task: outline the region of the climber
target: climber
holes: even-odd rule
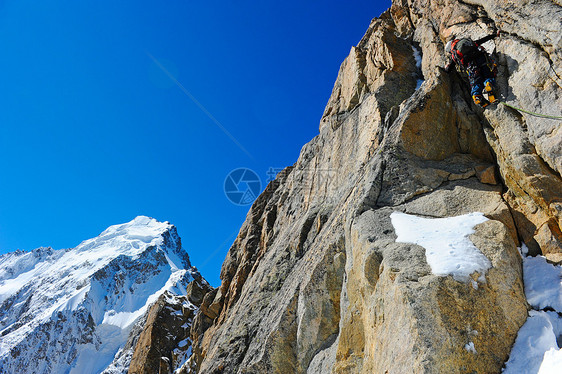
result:
[[[453,39],[448,42],[445,47],[445,51],[449,55],[449,61],[445,67],[445,71],[449,72],[454,64],[458,65],[460,69],[465,71],[468,75],[471,88],[471,96],[476,104],[485,107],[498,101],[494,92],[495,84],[495,78],[497,74],[497,66],[492,58],[481,45],[486,42],[500,35],[499,29],[496,33],[474,41],[469,38]],[[482,94],[484,90],[489,98],[487,100]]]

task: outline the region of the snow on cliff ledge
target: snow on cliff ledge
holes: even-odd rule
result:
[[[147,310],[150,305],[166,290],[174,294],[186,294],[185,286],[193,279],[192,275],[196,270],[191,267],[187,254],[181,247],[181,243],[173,224],[159,222],[149,217],[139,216],[130,222],[110,227],[95,238],[87,240],[72,249],[53,250],[49,248],[42,248],[29,252],[17,251],[0,256],[0,372],[75,373],[99,373],[110,364],[118,350],[124,345],[131,327]]]
[[[414,243],[424,247],[426,251],[426,259],[434,274],[442,276],[452,275],[456,280],[465,281],[471,280],[470,275],[477,271],[480,275],[478,281],[485,282],[485,275],[491,264],[487,257],[470,241],[469,236],[474,233],[473,227],[488,220],[482,213],[476,212],[455,217],[439,218],[425,218],[398,212],[393,212],[390,217],[397,236],[396,242]],[[473,280],[473,287],[478,287]]]

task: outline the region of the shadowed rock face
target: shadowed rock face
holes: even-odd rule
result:
[[[183,368],[182,373],[186,371],[189,364],[185,364],[190,355],[191,347],[191,342],[188,331],[193,321],[195,313],[200,306],[204,295],[212,289],[201,276],[197,276],[187,287],[187,294],[179,296],[166,292],[153,304],[141,324],[139,324],[140,332],[131,334],[125,350],[130,349],[132,356],[127,372],[131,374],[149,374],[158,373],[165,374],[175,372]]]
[[[280,174],[254,203],[221,269],[222,286],[206,295],[192,327],[193,347],[192,372],[208,373],[499,373],[527,313],[517,246],[522,239],[536,252],[542,251],[552,261],[562,261],[562,179],[562,131],[559,122],[522,115],[503,105],[483,111],[472,104],[467,84],[459,73],[446,74],[437,68],[447,63],[442,47],[453,34],[479,38],[499,27],[506,33],[484,46],[495,52],[500,66],[499,84],[504,98],[514,105],[536,112],[555,114],[562,106],[561,5],[557,2],[541,1],[519,5],[503,1],[427,1],[399,0],[378,19],[373,20],[366,33],[342,65],[320,124],[320,134],[304,147],[297,162]],[[493,265],[480,287],[431,273],[422,246],[397,242],[389,216],[394,211],[431,217],[448,217],[478,211],[491,219],[477,226],[471,240]],[[478,355],[464,348],[472,342]],[[416,64],[415,51],[421,55],[421,64]]]

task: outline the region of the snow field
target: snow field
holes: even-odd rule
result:
[[[562,350],[560,346],[562,340],[562,266],[548,263],[545,257],[541,256],[532,257],[527,255],[528,251],[527,247],[523,244],[520,250],[523,262],[523,273],[525,292],[528,302],[535,310],[530,311],[526,322],[520,329],[503,373],[512,374],[562,374]]]

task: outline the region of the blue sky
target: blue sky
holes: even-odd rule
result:
[[[4,0],[0,4],[0,96],[0,253],[43,246],[57,248],[74,247],[83,240],[97,235],[110,225],[129,221],[140,214],[175,223],[193,263],[214,286],[219,285],[220,267],[250,207],[231,204],[224,192],[224,181],[232,170],[242,167],[255,171],[265,188],[269,168],[281,168],[295,163],[302,146],[317,134],[319,121],[342,61],[364,33],[371,19],[390,6],[390,1],[286,1],[282,2],[228,1],[57,1],[41,2]]]

